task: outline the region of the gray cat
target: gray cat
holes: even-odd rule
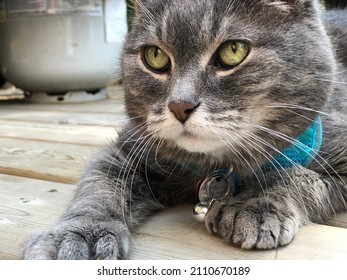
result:
[[[138,0],[136,4],[135,18],[124,46],[122,64],[126,106],[130,122],[118,138],[92,161],[79,182],[77,193],[72,203],[60,219],[50,230],[33,235],[27,244],[23,255],[27,259],[122,259],[127,257],[130,231],[153,211],[178,204],[199,202],[196,187],[200,180],[219,172],[226,175],[219,180],[234,189],[219,199],[212,198],[203,217],[207,230],[244,249],[270,249],[290,243],[301,226],[314,222],[323,224],[332,214],[347,210],[347,127],[346,123],[347,101],[346,56],[343,46],[347,41],[347,10],[322,14],[316,0],[218,0]],[[323,20],[329,22],[327,32],[323,24]],[[335,36],[331,43],[326,32]]]

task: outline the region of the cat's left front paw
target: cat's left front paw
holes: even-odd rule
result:
[[[243,249],[272,249],[290,243],[294,237],[300,225],[300,219],[295,207],[291,205],[285,205],[282,202],[268,201],[264,198],[254,198],[244,202],[235,200],[226,202],[214,202],[204,221],[209,232],[217,234],[223,238],[239,246]]]

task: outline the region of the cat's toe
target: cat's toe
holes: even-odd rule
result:
[[[220,218],[221,212],[221,207],[222,205],[220,201],[216,201],[208,212],[208,213],[205,218],[205,226],[209,233],[214,234],[212,233],[218,234],[218,226]]]
[[[64,234],[64,238],[58,246],[58,250],[57,259],[62,260],[78,260],[89,259],[90,255],[88,244],[84,237],[79,233],[77,232],[70,231],[65,233]]]
[[[233,229],[234,220],[239,208],[237,204],[231,204],[223,203],[219,201],[215,201],[212,206],[207,215],[205,219],[205,225],[207,229],[210,233],[218,234],[220,236],[224,239],[229,239]]]
[[[125,259],[129,250],[129,234],[127,230],[124,226],[111,226],[105,225],[105,228],[98,234],[102,233],[95,244],[95,258],[98,259],[108,260],[121,259]]]
[[[29,260],[52,260],[56,258],[57,252],[58,251],[54,241],[53,237],[50,233],[46,232],[42,232],[32,235],[31,237],[27,243],[24,249],[23,254],[23,258]]]
[[[253,209],[245,209],[240,212],[235,223],[234,230],[231,240],[233,243],[239,245],[243,249],[247,249],[247,250],[255,248],[258,249],[270,249],[278,247],[279,243],[278,242],[280,234],[280,229],[281,223],[278,218],[276,214],[267,212],[263,213],[258,212]]]

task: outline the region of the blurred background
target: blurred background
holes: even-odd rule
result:
[[[127,9],[126,0],[0,0],[0,82],[4,90],[13,90],[13,85],[21,90],[32,100],[45,102],[50,101],[85,100],[102,98],[106,95],[103,90],[107,86],[120,80],[120,57],[122,45],[127,31]]]

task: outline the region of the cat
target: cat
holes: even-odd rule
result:
[[[347,102],[346,55],[341,47],[347,42],[346,29],[342,19],[347,17],[346,10],[324,13],[316,0],[219,0],[137,0],[135,4],[135,16],[123,48],[122,67],[127,113],[130,120],[117,139],[91,161],[81,178],[75,198],[60,219],[51,229],[33,235],[24,248],[23,257],[27,259],[123,259],[128,257],[130,232],[154,211],[179,204],[199,202],[196,186],[201,179],[222,168],[237,178],[237,192],[212,201],[204,220],[207,230],[243,249],[270,249],[289,244],[301,226],[311,223],[325,223],[330,215],[347,210],[347,126],[346,122]],[[304,151],[308,164],[292,159],[290,153],[301,148],[298,138],[307,135],[318,135],[314,148]],[[335,36],[331,42],[328,33]]]

